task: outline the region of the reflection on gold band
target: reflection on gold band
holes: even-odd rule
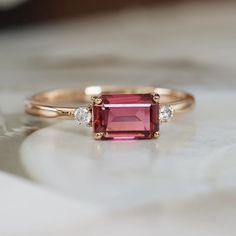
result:
[[[73,118],[75,110],[79,105],[86,104],[90,104],[92,96],[98,96],[101,94],[115,94],[121,93],[126,94],[151,93],[155,93],[160,95],[160,105],[171,105],[174,109],[176,113],[180,113],[184,112],[193,107],[194,103],[194,98],[191,94],[184,92],[176,91],[171,89],[148,87],[130,87],[96,86],[91,86],[84,89],[62,89],[54,90],[37,94],[32,96],[25,101],[25,110],[28,114],[44,117],[49,117],[54,118],[59,117],[69,119]]]

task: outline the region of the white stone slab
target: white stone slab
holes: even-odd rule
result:
[[[139,9],[87,20],[0,33],[0,107],[2,111],[0,126],[0,132],[5,134],[0,137],[0,169],[26,177],[48,188],[42,192],[39,187],[27,184],[27,188],[22,186],[21,182],[16,182],[0,176],[0,189],[5,194],[0,194],[0,219],[6,215],[5,221],[0,221],[0,234],[23,235],[30,230],[32,235],[77,235],[158,235],[171,236],[178,235],[231,236],[235,235],[235,198],[236,112],[234,101],[236,100],[236,36],[235,29],[236,19],[234,3],[215,3],[204,5],[199,3],[182,5],[176,7],[144,10]],[[26,96],[45,89],[91,85],[96,84],[139,85],[149,85],[187,90],[196,96],[196,108],[194,112],[176,119],[171,123],[162,126],[160,139],[149,141],[111,142],[96,142],[90,138],[90,130],[76,127],[74,121],[58,123],[32,133],[25,139],[24,135],[25,129],[21,121],[26,119],[23,115],[23,101]],[[12,221],[11,216],[15,214],[15,208],[20,222]],[[94,223],[93,209],[101,218]],[[88,213],[88,222],[78,220]],[[60,198],[57,194],[69,197],[65,202]],[[78,205],[83,207],[82,214]],[[56,218],[52,225],[51,218]],[[44,230],[42,234],[37,228]]]

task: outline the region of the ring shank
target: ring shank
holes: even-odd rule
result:
[[[55,118],[59,117],[68,119],[73,118],[76,108],[80,105],[84,104],[89,105],[92,96],[98,96],[102,94],[116,94],[120,93],[124,94],[137,93],[156,93],[160,95],[160,105],[171,105],[174,109],[176,113],[181,113],[186,111],[192,107],[194,103],[194,98],[191,94],[184,92],[176,91],[171,89],[148,87],[113,87],[94,86],[90,87],[86,87],[85,89],[64,89],[54,90],[37,94],[30,97],[25,101],[25,110],[28,114],[44,117]]]

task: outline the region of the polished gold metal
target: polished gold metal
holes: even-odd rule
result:
[[[86,87],[85,89],[63,89],[55,90],[37,94],[32,96],[25,101],[25,111],[30,114],[43,117],[56,118],[74,119],[74,113],[77,107],[81,105],[88,104],[91,102],[91,97],[96,97],[93,102],[101,104],[102,102],[99,96],[102,94],[109,94],[120,93],[124,94],[137,93],[148,93],[157,94],[161,97],[158,100],[161,105],[171,105],[176,113],[174,114],[182,113],[188,110],[193,107],[194,103],[194,98],[191,94],[184,92],[176,91],[171,89],[148,87],[109,87],[94,86],[90,87]],[[157,100],[157,97],[154,98]]]
[[[160,99],[160,95],[156,93],[155,94],[154,92],[153,97],[154,102],[158,103]]]
[[[96,105],[101,105],[102,103],[102,98],[100,97],[94,96],[93,95],[92,100]]]
[[[160,136],[160,132],[158,131],[157,130],[154,134],[154,138],[159,138]]]
[[[101,140],[104,135],[105,134],[101,132],[99,133],[95,133],[94,135],[94,139],[97,140]]]

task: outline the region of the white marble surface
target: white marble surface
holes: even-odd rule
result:
[[[236,29],[235,3],[223,4],[214,5],[188,4],[172,8],[126,11],[118,14],[32,29],[5,32],[0,35],[0,107],[2,111],[0,144],[0,169],[33,180],[30,184],[0,172],[0,191],[4,191],[5,195],[0,195],[0,204],[5,206],[1,218],[5,214],[14,215],[14,209],[10,207],[14,199],[6,197],[19,194],[15,206],[23,216],[18,225],[16,218],[7,217],[4,224],[0,220],[0,235],[25,235],[30,233],[36,235],[79,235],[154,235],[158,234],[166,236],[178,235],[231,236],[236,234],[235,220],[236,216],[236,131],[236,110],[234,102],[236,98]],[[177,118],[170,123],[162,126],[160,139],[148,141],[108,142],[97,142],[91,139],[89,130],[75,127],[75,122],[66,121],[48,126],[24,137],[25,128],[21,122],[26,119],[23,114],[23,99],[34,92],[51,88],[94,85],[94,84],[149,85],[182,89],[192,92],[196,97],[196,108],[194,112]],[[47,228],[48,224],[54,216],[49,211],[65,212],[66,216]],[[53,198],[63,197],[66,203],[55,200],[52,205]],[[36,201],[39,204],[35,214],[31,214]],[[32,222],[33,227],[27,227],[27,222]],[[83,206],[83,211],[78,210],[78,206]],[[38,232],[37,227],[46,230]],[[46,214],[44,221],[39,220]],[[4,186],[11,186],[7,190]]]
[[[65,121],[53,126],[48,127],[35,132],[26,139],[21,147],[21,159],[24,167],[33,179],[75,196],[83,201],[101,206],[118,209],[131,207],[157,201],[164,202],[193,196],[197,194],[208,194],[219,190],[234,187],[236,174],[235,169],[236,137],[235,133],[236,125],[234,118],[236,114],[236,110],[218,116],[218,106],[212,108],[212,101],[218,104],[224,99],[225,104],[224,109],[230,110],[231,106],[230,101],[235,100],[236,94],[222,93],[220,99],[214,92],[206,96],[198,92],[198,105],[194,113],[179,117],[171,123],[162,125],[161,138],[157,141],[132,141],[98,142],[90,139],[90,130],[81,128],[77,130],[74,121]],[[227,124],[220,124],[223,119],[227,120]],[[227,128],[227,135],[224,133]],[[79,188],[75,188],[78,184]]]
[[[106,213],[101,209],[83,202],[75,201],[64,196],[59,196],[58,194],[50,193],[47,189],[43,189],[34,184],[25,182],[20,179],[17,179],[4,173],[0,173],[0,180],[1,192],[0,203],[1,207],[0,216],[1,221],[0,224],[0,234],[5,236],[16,235],[24,236],[25,235],[69,235],[66,233],[75,231],[72,235],[76,235],[76,231],[74,229],[78,225],[81,227],[85,227],[92,221],[99,219],[100,217]]]

